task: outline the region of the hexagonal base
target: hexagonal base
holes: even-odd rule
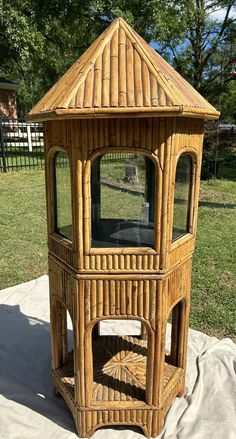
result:
[[[93,393],[91,405],[85,408],[79,407],[75,403],[73,357],[71,352],[67,365],[53,372],[53,380],[56,391],[62,395],[71,410],[74,417],[78,435],[82,437],[89,437],[98,428],[109,425],[131,425],[140,427],[146,436],[158,436],[162,427],[164,415],[176,396],[182,394],[184,386],[184,375],[183,370],[166,363],[164,370],[164,384],[163,405],[159,407],[149,406],[145,401],[146,367],[147,341],[127,336],[123,337],[115,336],[103,336],[93,341],[94,370]]]

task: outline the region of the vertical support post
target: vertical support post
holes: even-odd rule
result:
[[[32,146],[31,131],[31,125],[29,124],[27,124],[27,131],[28,147],[29,151],[32,152]]]
[[[68,361],[68,346],[67,327],[67,310],[65,306],[61,303],[60,304],[60,308],[61,326],[60,324],[61,332],[61,342],[62,360],[62,364],[65,365]]]
[[[85,378],[85,327],[84,316],[85,312],[84,308],[85,288],[85,280],[78,280],[78,290],[79,294],[78,294],[76,310],[78,317],[76,331],[77,362],[78,370],[75,371],[77,375],[76,379],[79,385],[78,388],[79,388],[78,393],[76,396],[76,403],[81,407],[85,407],[85,385],[86,387]]]
[[[170,358],[171,364],[177,367],[179,366],[178,361],[178,352],[180,340],[179,337],[180,315],[180,308],[181,304],[179,303],[173,308],[172,313],[172,318],[171,339],[171,347]]]
[[[2,172],[7,172],[6,154],[6,149],[4,141],[3,134],[2,118],[0,116],[0,145],[1,149],[2,167]]]
[[[171,342],[172,340],[171,347],[171,362],[174,366],[179,367],[185,369],[186,365],[187,338],[188,334],[189,314],[189,298],[187,294],[186,297],[179,302],[174,308],[172,312],[172,329]]]
[[[165,292],[166,284],[166,280],[157,282],[157,296],[156,317],[155,340],[154,363],[153,390],[153,400],[152,402],[154,406],[162,405],[162,399],[164,387],[163,384],[164,369],[165,357],[165,343],[163,342],[164,338],[165,330],[164,313],[166,296]]]
[[[142,323],[141,328],[141,339],[143,340],[147,340],[147,332],[146,328]]]
[[[52,357],[52,368],[53,370],[58,369],[61,365],[62,350],[61,341],[61,326],[60,313],[61,309],[59,301],[53,297],[52,296],[51,291],[50,293],[50,311],[51,331],[51,335]],[[49,280],[50,278],[50,271],[49,273]]]
[[[180,306],[180,312],[179,333],[179,337],[180,337],[178,353],[178,364],[180,368],[186,369],[187,345],[188,338],[189,318],[190,302],[189,293],[187,293],[185,299],[182,300]]]

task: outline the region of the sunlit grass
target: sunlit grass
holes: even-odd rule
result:
[[[235,320],[236,298],[236,182],[224,181],[201,182],[201,193],[200,200],[204,204],[200,206],[197,237],[197,244],[193,262],[191,313],[190,327],[221,337],[226,335],[236,339],[236,325]],[[30,171],[10,172],[6,174],[0,174],[0,221],[1,243],[0,263],[1,269],[0,288],[2,288],[30,280],[47,272],[47,246],[44,171],[36,170]],[[112,214],[125,207],[124,212],[128,209],[130,201],[124,203],[123,198],[120,205],[118,199],[113,205]],[[138,215],[140,207],[139,202],[135,202],[132,208],[134,216]],[[107,203],[106,209],[111,209],[111,203]],[[115,191],[118,197],[119,191]]]
[[[46,224],[46,210],[45,195],[44,170],[34,170],[32,171],[26,171],[10,172],[6,174],[0,173],[0,223],[1,241],[0,264],[1,269],[0,284],[0,288],[2,288],[27,281],[40,275],[47,272],[47,247]]]

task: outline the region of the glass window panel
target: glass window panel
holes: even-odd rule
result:
[[[67,155],[63,152],[57,152],[55,158],[54,167],[55,165],[55,199],[56,215],[55,220],[56,232],[72,241],[72,218],[71,195],[70,170],[69,161]]]
[[[174,207],[173,230],[173,240],[177,239],[184,234],[189,233],[189,216],[191,199],[192,177],[192,160],[191,156],[187,155],[182,155],[179,159],[177,164],[175,186]]]
[[[92,171],[92,247],[136,247],[143,246],[154,247],[154,222],[155,200],[155,167],[153,161],[143,155],[127,153],[110,153],[99,157],[93,164]]]

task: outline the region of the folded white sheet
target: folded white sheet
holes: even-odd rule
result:
[[[75,430],[72,416],[63,400],[55,397],[52,390],[51,377],[49,308],[48,281],[47,276],[43,276],[38,279],[0,291],[0,439],[73,439],[77,437]],[[176,398],[166,416],[165,424],[159,439],[236,439],[236,345],[229,339],[220,340],[190,329],[188,348],[187,386],[185,395],[181,398]],[[123,439],[142,438],[143,436],[140,429],[116,427],[97,430],[94,435],[94,439]],[[107,322],[103,330],[112,331],[111,323]]]

